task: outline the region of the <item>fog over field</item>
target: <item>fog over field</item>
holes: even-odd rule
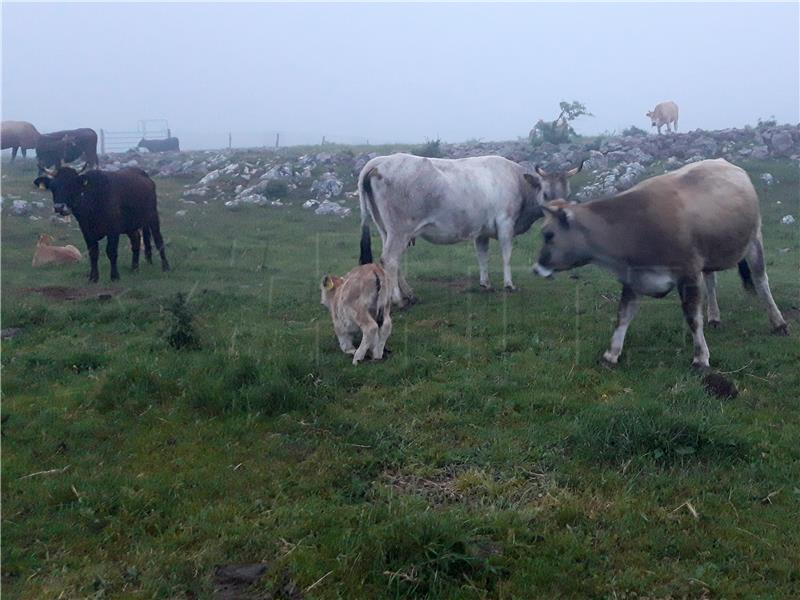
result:
[[[538,118],[555,119],[559,100],[583,101],[595,116],[582,118],[574,124],[580,134],[619,130],[632,124],[650,129],[644,113],[662,100],[675,100],[681,108],[681,129],[738,127],[772,115],[781,123],[799,121],[799,4],[561,4],[557,5],[361,4],[167,4],[2,4],[2,117],[33,122],[42,132],[81,126],[130,131],[141,118],[166,118],[185,149],[226,146],[229,130],[235,146],[273,144],[275,132],[281,132],[284,143],[319,142],[322,136],[340,142],[414,142],[438,136],[449,142],[471,138],[510,139],[525,135]]]

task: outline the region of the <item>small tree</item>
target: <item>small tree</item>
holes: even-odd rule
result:
[[[424,145],[415,149],[413,153],[418,156],[432,158],[442,158],[441,140],[438,137],[434,140],[427,139]]]
[[[165,307],[170,316],[168,320],[168,325],[165,334],[166,339],[169,345],[176,349],[197,349],[200,345],[193,323],[194,315],[187,303],[183,293],[178,293],[170,303]]]
[[[546,122],[540,118],[530,133],[530,141],[533,145],[537,145],[543,142],[548,142],[556,144],[569,142],[572,136],[576,135],[575,131],[569,123],[581,116],[593,116],[584,104],[578,101],[568,102],[562,100],[559,104],[560,112],[557,118],[551,122]]]

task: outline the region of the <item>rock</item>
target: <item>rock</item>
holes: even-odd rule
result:
[[[685,160],[685,164],[688,164],[701,161],[706,160],[704,156],[700,155],[694,155],[689,158]]]
[[[786,215],[781,219],[781,223],[785,225],[790,225],[795,223],[795,218],[791,215]]]
[[[23,329],[16,327],[11,327],[7,328],[3,328],[0,332],[0,339],[5,340],[12,339],[19,336],[23,333]]]
[[[179,217],[183,217],[186,216],[187,212],[187,210],[184,209],[176,211],[175,216]]]
[[[339,196],[342,192],[344,183],[338,179],[334,173],[325,173],[321,178],[313,182],[311,188],[311,192],[316,194],[317,199],[328,199]]]
[[[767,146],[763,145],[759,146],[755,146],[752,150],[750,156],[754,159],[762,160],[768,158],[769,154],[769,150]]]
[[[318,215],[333,215],[341,217],[344,217],[350,214],[351,210],[336,203],[328,200],[324,200],[319,205],[314,212]]]
[[[307,209],[316,207],[320,204],[317,200],[311,199],[302,204],[302,207]]]
[[[762,181],[768,186],[770,186],[774,183],[774,179],[772,175],[769,173],[764,173],[758,178]]]
[[[777,156],[789,156],[791,153],[794,145],[792,135],[787,131],[778,131],[772,135],[770,142],[773,154]]]
[[[608,158],[601,152],[594,150],[590,150],[589,155],[584,166],[586,168],[593,170],[606,170],[608,167]]]
[[[23,200],[13,200],[11,210],[10,208],[11,213],[15,216],[28,216],[31,212],[31,205],[27,202]]]

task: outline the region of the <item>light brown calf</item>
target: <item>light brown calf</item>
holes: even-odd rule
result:
[[[671,101],[658,103],[653,111],[648,111],[645,115],[651,119],[651,126],[656,127],[659,135],[661,132],[661,127],[666,125],[667,131],[670,132],[670,124],[672,124],[672,131],[677,132],[678,119],[679,115],[679,110],[677,104]]]
[[[53,238],[47,234],[41,234],[38,241],[32,262],[32,267],[38,267],[50,264],[67,264],[81,261],[81,253],[77,248],[71,245],[63,246],[52,246]]]
[[[390,315],[391,299],[391,291],[384,270],[376,264],[366,264],[352,270],[343,277],[326,275],[321,282],[321,303],[329,309],[333,321],[334,329],[342,351],[353,356],[353,365],[363,360],[368,350],[374,360],[382,360],[386,342],[392,330],[392,323]],[[362,337],[358,350],[353,344],[354,337],[360,332]]]

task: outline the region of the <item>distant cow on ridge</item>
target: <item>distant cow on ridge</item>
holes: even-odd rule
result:
[[[136,148],[144,148],[151,152],[157,152],[180,151],[178,138],[172,137],[159,140],[151,140],[141,139]]]
[[[677,128],[679,112],[677,104],[671,101],[667,101],[658,104],[653,111],[646,112],[646,116],[651,119],[651,126],[657,128],[658,134],[661,134],[661,127],[666,125],[667,131],[670,132],[670,123],[672,123],[672,131],[677,132]]]
[[[0,132],[0,139],[2,142],[2,149],[12,148],[12,162],[16,159],[17,153],[21,148],[23,158],[25,158],[27,150],[36,148],[37,144],[41,135],[38,131],[31,123],[23,121],[2,121]]]
[[[64,163],[69,163],[83,157],[86,162],[83,168],[98,167],[99,163],[97,152],[97,144],[98,138],[96,132],[88,127],[79,129],[60,131],[41,135],[36,146],[37,158],[40,172],[52,167],[58,168]]]
[[[145,171],[138,168],[126,168],[116,172],[94,170],[81,175],[70,167],[62,167],[53,175],[39,176],[33,184],[52,192],[55,212],[61,215],[74,214],[77,220],[89,251],[91,264],[90,281],[97,282],[99,278],[98,268],[99,242],[103,237],[107,238],[106,252],[111,264],[111,280],[118,280],[117,255],[119,237],[124,234],[129,237],[133,256],[132,270],[138,269],[141,238],[144,238],[145,254],[148,263],[152,262],[150,239],[151,233],[161,257],[162,271],[168,271],[169,267],[160,230],[155,183],[150,178]]]

